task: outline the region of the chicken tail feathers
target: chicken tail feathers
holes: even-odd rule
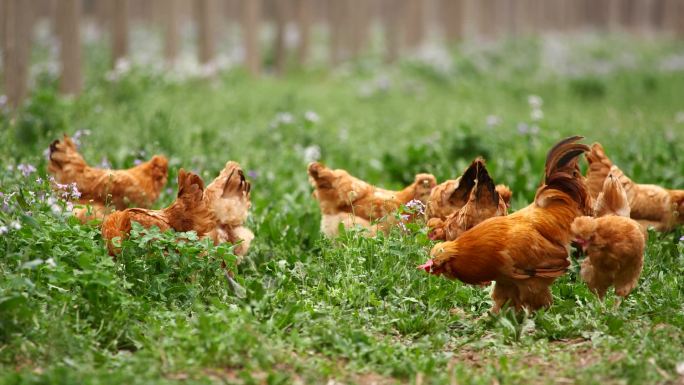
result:
[[[475,186],[479,170],[484,168],[485,163],[483,158],[477,157],[470,165],[459,179],[458,186],[451,195],[449,199],[451,201],[456,201],[460,203],[459,206],[463,206],[469,199],[472,190]]]
[[[477,181],[475,189],[475,197],[477,202],[497,206],[499,203],[499,194],[494,183],[485,166],[481,158],[478,158],[481,162],[477,170]]]
[[[86,162],[78,152],[75,143],[65,134],[62,140],[56,140],[51,143],[49,147],[49,156],[48,170],[52,173],[60,171],[68,164],[75,168],[81,169],[87,166]]]
[[[547,158],[545,177],[544,184],[538,191],[534,200],[541,206],[545,206],[541,203],[545,196],[545,192],[552,190],[560,191],[566,194],[585,211],[590,211],[591,200],[588,189],[583,177],[580,172],[578,162],[578,157],[589,150],[589,146],[579,143],[575,143],[583,137],[580,136],[574,136],[563,140],[554,146],[548,153]]]

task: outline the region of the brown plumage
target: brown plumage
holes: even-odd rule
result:
[[[50,146],[48,170],[55,177],[56,181],[63,184],[76,183],[78,189],[81,193],[82,203],[91,201],[95,203],[110,205],[114,206],[117,210],[123,210],[130,205],[145,208],[150,207],[157,199],[167,180],[168,161],[164,156],[156,155],[149,161],[127,170],[113,170],[90,167],[78,152],[76,146],[68,136],[64,135],[63,140],[56,140]]]
[[[463,185],[473,185],[468,193],[468,198],[464,205],[451,214],[443,220],[436,218],[432,218],[427,222],[430,229],[430,238],[434,240],[438,239],[453,240],[469,229],[489,218],[497,216],[502,216],[507,214],[507,204],[499,194],[485,166],[485,161],[481,158],[477,158],[466,171],[460,181],[465,181],[469,178],[475,177],[473,181],[468,181]],[[469,170],[475,170],[474,174]]]
[[[619,180],[626,192],[630,207],[630,217],[646,228],[651,226],[660,231],[669,231],[674,227],[684,223],[684,190],[669,190],[657,185],[643,184],[637,184],[630,179],[616,166],[612,164],[611,160],[607,157],[603,148],[599,143],[595,143],[586,155],[589,165],[587,175],[588,185],[592,195],[595,199],[601,191],[605,178],[609,173]]]
[[[352,176],[344,170],[339,169],[335,170],[326,167],[319,163],[315,162],[308,165],[309,180],[314,189],[314,197],[318,200],[322,216],[321,231],[328,236],[336,236],[340,222],[347,228],[357,224],[368,229],[373,233],[379,229],[371,223],[385,218],[391,213],[395,212],[401,205],[417,199],[425,204],[432,189],[436,184],[435,177],[429,174],[418,174],[411,185],[400,191],[394,191],[378,188],[366,182]]]
[[[194,231],[201,237],[207,235],[215,229],[216,221],[211,210],[207,206],[203,199],[203,193],[204,185],[202,179],[197,175],[180,169],[178,176],[178,192],[176,200],[167,208],[160,210],[152,210],[137,208],[131,208],[114,212],[106,218],[102,225],[102,234],[107,243],[111,255],[117,254],[118,250],[111,240],[118,238],[123,239],[127,237],[132,227],[132,222],[137,222],[147,229],[156,225],[162,232],[171,229],[178,232]]]
[[[204,190],[204,200],[216,219],[216,225],[212,237],[219,242],[239,243],[234,251],[237,256],[244,256],[247,252],[254,235],[244,224],[248,216],[251,205],[250,198],[251,185],[246,179],[243,171],[238,163],[229,161],[217,177]]]
[[[645,242],[640,226],[635,221],[625,217],[610,215],[599,218],[584,216],[575,219],[571,227],[575,243],[581,246],[587,256],[581,264],[581,276],[591,290],[597,294],[600,299],[604,297],[609,287],[614,286],[617,296],[625,297],[635,288],[643,266],[643,257]]]
[[[597,217],[612,215],[620,216],[630,218],[630,207],[626,192],[623,187],[618,178],[613,175],[613,173],[609,173],[603,183],[602,191],[598,195],[594,202],[594,216]]]
[[[458,279],[468,284],[479,285],[496,281],[492,297],[494,301],[492,311],[497,312],[507,303],[518,309],[526,308],[533,310],[548,306],[552,303],[550,286],[556,278],[564,274],[569,265],[567,257],[572,234],[569,227],[575,218],[591,211],[590,198],[578,165],[578,156],[588,150],[588,146],[576,142],[583,138],[578,136],[565,139],[557,144],[548,153],[543,183],[537,191],[534,202],[527,207],[512,214],[488,219],[467,231],[455,240],[435,245],[431,252],[432,259],[420,267],[434,274],[442,274],[451,279]]]

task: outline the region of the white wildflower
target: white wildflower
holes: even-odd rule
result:
[[[312,111],[306,111],[304,115],[305,119],[309,121],[309,122],[316,123],[320,121],[320,117],[319,116],[316,112]]]
[[[313,162],[319,160],[321,157],[321,150],[319,146],[315,145],[311,145],[304,148],[303,153],[304,160],[307,162]]]
[[[532,121],[538,121],[542,119],[543,119],[544,115],[543,111],[540,109],[533,109],[530,114]]]
[[[10,227],[16,230],[20,230],[22,228],[21,224],[17,221],[13,221],[12,223],[11,221]]]
[[[5,234],[9,232],[7,231],[9,231],[7,226],[2,225],[1,227],[0,225],[0,235],[4,235]]]
[[[486,122],[487,126],[491,127],[495,127],[500,125],[501,123],[501,118],[495,115],[489,115],[488,117],[487,115]]]
[[[540,109],[543,104],[543,102],[542,98],[536,95],[532,95],[528,96],[528,102],[531,108],[536,109]]]

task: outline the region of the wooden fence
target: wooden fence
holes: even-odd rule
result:
[[[171,67],[179,55],[182,25],[192,24],[196,27],[197,57],[200,64],[210,64],[215,60],[220,37],[228,31],[227,26],[239,26],[245,66],[254,76],[262,72],[264,47],[263,30],[268,27],[275,31],[271,48],[274,56],[270,70],[280,75],[293,66],[306,66],[310,61],[314,31],[324,31],[319,35],[326,38],[330,64],[335,65],[363,54],[367,49],[374,31],[382,31],[386,61],[390,62],[416,49],[428,39],[440,39],[447,44],[467,39],[497,39],[502,37],[591,30],[630,33],[641,35],[665,34],[684,37],[684,0],[0,0],[0,37],[2,41],[3,91],[12,107],[19,105],[28,93],[29,62],[34,26],[38,21],[47,20],[60,43],[60,91],[66,94],[78,94],[83,84],[81,27],[84,21],[94,21],[110,38],[112,65],[129,55],[131,25],[141,25],[163,31],[164,40],[163,57]],[[288,30],[297,30],[296,47],[287,47]]]

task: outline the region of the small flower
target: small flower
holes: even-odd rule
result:
[[[305,148],[303,156],[305,161],[308,162],[313,162],[319,160],[321,156],[321,150],[319,146],[315,145],[312,145]]]
[[[53,258],[50,258],[45,261],[45,264],[52,268],[56,267],[56,264]]]
[[[257,179],[259,174],[258,173],[256,170],[249,170],[247,174],[251,179]]]
[[[37,185],[38,184],[42,184],[43,183],[43,179],[40,177],[39,176],[36,180]]]
[[[519,134],[524,135],[528,133],[529,131],[529,127],[526,123],[522,122],[520,122],[519,124],[518,122],[517,129]]]
[[[168,188],[165,190],[167,195],[173,195],[173,190],[174,189]]]
[[[680,242],[684,242],[684,236],[682,236],[679,240]]]
[[[74,182],[69,185],[70,187],[70,198],[73,199],[78,199],[81,197],[81,193],[78,189],[77,184]]]
[[[7,231],[9,231],[7,226],[3,225],[1,226],[0,227],[0,235],[4,235],[5,234],[9,232]]]
[[[283,112],[285,113],[277,113],[275,117],[271,124],[271,127],[276,127],[282,124],[288,125],[293,123],[294,122],[294,118],[292,114],[287,112]]]
[[[43,155],[45,159],[49,161],[50,159],[51,151],[49,147],[43,151]]]
[[[408,221],[410,219],[410,215],[406,214],[401,214],[401,217],[402,221]]]
[[[100,168],[109,169],[113,168],[107,157],[105,156],[104,155],[101,159],[100,164],[99,163]]]
[[[83,137],[90,135],[91,131],[86,129],[82,129],[84,130],[77,130],[74,134],[72,138],[72,141],[77,145],[75,146],[80,147],[81,144],[80,139]]]
[[[11,221],[10,227],[16,230],[20,230],[22,228],[21,224],[17,221],[13,221],[12,223]]]
[[[143,163],[143,160],[139,159],[135,159],[133,162],[135,166],[137,166]]]
[[[542,119],[543,119],[544,115],[543,111],[540,109],[533,109],[530,114],[532,122],[533,121],[538,121]]]
[[[536,109],[540,109],[543,104],[543,102],[542,98],[536,95],[532,95],[528,96],[528,102],[531,108]]]
[[[416,212],[420,214],[424,214],[425,209],[425,205],[422,201],[414,199],[406,203],[406,207],[413,212]]]
[[[486,122],[487,126],[491,127],[495,127],[500,125],[501,123],[501,118],[495,115],[489,115],[488,117],[487,115]]]
[[[26,164],[22,163],[17,166],[17,169],[26,177],[30,175],[32,173],[37,171],[35,167],[34,166],[30,164]]]
[[[318,114],[317,114],[313,111],[306,111],[304,115],[305,119],[309,121],[309,122],[316,123],[320,121],[320,118]]]

